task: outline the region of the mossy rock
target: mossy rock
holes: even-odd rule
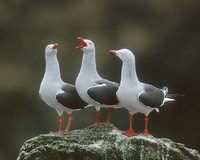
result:
[[[161,160],[200,160],[200,154],[195,150],[187,148],[182,144],[173,142],[171,140],[164,138],[155,138],[151,136],[145,137],[141,135],[136,136],[132,138],[129,138],[121,134],[121,133],[117,128],[112,125],[108,125],[102,124],[101,126],[93,125],[82,130],[74,130],[66,134],[56,133],[43,134],[31,139],[26,141],[21,148],[17,160]]]

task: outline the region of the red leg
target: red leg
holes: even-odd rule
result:
[[[68,117],[68,122],[67,126],[65,130],[65,132],[68,132],[71,127],[71,126],[73,122],[73,118],[71,114],[68,114],[69,118]]]
[[[144,137],[145,136],[147,136],[151,135],[148,131],[148,116],[146,116],[145,119],[145,128],[143,132]]]
[[[122,132],[122,134],[123,134],[129,137],[136,136],[136,134],[132,127],[133,115],[134,114],[130,114],[129,117],[130,123],[129,130],[127,131]]]
[[[112,108],[108,108],[108,114],[106,122],[107,125],[110,124],[110,120],[112,112]]]
[[[59,117],[59,132],[62,132],[63,130],[64,119],[62,115]]]
[[[96,124],[99,125],[100,125],[100,111],[96,111]]]

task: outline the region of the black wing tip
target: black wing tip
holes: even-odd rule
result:
[[[170,98],[181,97],[185,97],[187,95],[183,94],[167,94],[167,96],[165,97]]]

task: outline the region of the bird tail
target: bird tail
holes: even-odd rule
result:
[[[161,89],[164,94],[164,99],[161,105],[162,106],[163,106],[165,102],[175,101],[175,98],[174,100],[175,97],[171,97],[172,94],[168,94],[168,88],[166,87],[164,87]]]
[[[163,91],[165,99],[164,97],[164,99],[161,105],[159,106],[162,107],[163,106],[165,102],[170,102],[175,101],[175,99],[167,96],[169,95],[168,92],[168,88],[167,87],[163,87],[161,90]],[[156,112],[159,112],[159,108],[155,108]]]
[[[166,102],[175,101],[175,99],[166,97],[164,99],[164,104]]]
[[[168,94],[168,88],[166,87],[164,87],[161,89],[164,94],[165,97],[170,98],[182,97],[186,95],[183,94],[176,93],[172,94]]]
[[[165,103],[166,102],[171,102],[176,100],[172,98],[169,98],[165,97],[161,105],[159,106],[162,107]]]
[[[168,93],[168,88],[166,87],[164,87],[161,89],[164,94],[164,96],[165,98]]]
[[[167,96],[165,97],[170,98],[183,97],[186,95],[183,94],[167,94]]]
[[[183,94],[167,94],[164,99],[163,104],[166,102],[170,102],[175,101],[176,96],[177,97],[182,97],[186,95]],[[161,104],[161,106],[162,106],[162,105]]]
[[[176,96],[177,97],[181,97],[180,96],[182,97],[186,95],[182,94],[168,94],[168,88],[167,87],[163,87],[161,90],[164,94],[164,99],[161,105],[159,106],[162,107],[163,106],[165,102],[171,102],[175,101]],[[156,111],[159,112],[159,110],[160,109],[156,108]]]
[[[176,97],[182,97],[186,95],[182,94],[168,94],[168,88],[166,87],[164,87],[161,89],[164,94],[165,100],[165,102],[170,101],[174,101]]]

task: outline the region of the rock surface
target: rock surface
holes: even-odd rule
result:
[[[155,159],[162,160],[200,160],[200,154],[195,150],[186,148],[183,144],[172,142],[171,140],[164,138],[155,138],[151,136],[147,137],[141,136],[140,135],[132,138],[125,137],[117,128],[112,125],[105,126],[107,125],[102,124],[102,126],[93,125],[86,128],[82,130],[74,130],[66,134],[55,133],[43,134],[31,139],[26,141],[21,148],[17,160],[157,160]]]

